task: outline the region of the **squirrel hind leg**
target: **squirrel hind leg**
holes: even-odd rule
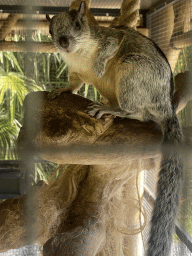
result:
[[[124,118],[143,120],[141,117],[141,115],[136,112],[137,113],[129,112],[125,111],[120,108],[113,108],[109,106],[105,105],[102,103],[92,103],[88,106],[88,110],[87,112],[90,116],[94,116],[98,119],[102,117],[103,115],[108,114],[106,115],[111,115]]]

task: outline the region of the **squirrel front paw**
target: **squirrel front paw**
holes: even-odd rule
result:
[[[99,78],[100,78],[104,75],[105,71],[105,64],[103,63],[98,63],[98,61],[95,65],[94,70],[95,75]]]

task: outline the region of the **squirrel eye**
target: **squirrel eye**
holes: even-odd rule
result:
[[[75,28],[78,30],[82,29],[81,28],[81,26],[78,20],[77,22],[76,20],[75,24]]]

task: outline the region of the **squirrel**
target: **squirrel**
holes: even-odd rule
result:
[[[115,28],[97,26],[89,24],[85,15],[86,9],[86,3],[82,1],[78,10],[72,10],[60,13],[51,18],[47,15],[50,31],[54,45],[58,48],[64,60],[68,64],[69,72],[69,88],[64,89],[74,93],[82,86],[84,82],[91,84],[108,100],[109,105],[104,105],[100,103],[96,103],[90,106],[89,115],[99,118],[104,114],[111,114],[117,116],[136,119],[144,122],[152,120],[160,124],[163,134],[161,168],[159,174],[159,179],[157,185],[157,193],[151,220],[151,227],[148,242],[147,256],[168,256],[171,250],[172,234],[174,230],[176,218],[183,173],[183,164],[181,158],[181,152],[177,149],[183,144],[183,136],[172,100],[174,88],[172,71],[168,62],[164,54],[156,44],[150,39],[144,36],[132,28],[120,26]]]

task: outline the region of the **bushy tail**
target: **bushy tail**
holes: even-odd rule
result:
[[[162,148],[162,156],[161,169],[159,174],[159,178],[157,186],[157,195],[154,207],[151,223],[151,229],[150,236],[148,242],[148,247],[147,256],[168,256],[170,252],[172,240],[172,234],[174,230],[177,211],[182,180],[183,172],[183,165],[181,159],[181,154],[179,150],[183,140],[182,130],[181,129],[176,115],[171,118],[166,120],[163,126],[164,132],[164,138]]]

